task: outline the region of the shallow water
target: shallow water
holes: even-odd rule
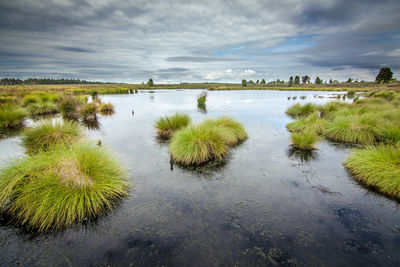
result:
[[[290,150],[288,133],[284,126],[292,120],[283,113],[287,107],[296,102],[324,102],[332,100],[327,92],[263,91],[209,91],[206,112],[197,109],[196,97],[200,90],[168,90],[127,95],[102,96],[103,102],[112,102],[117,110],[113,116],[100,118],[98,127],[88,131],[89,138],[102,141],[103,145],[109,147],[128,169],[132,185],[131,193],[115,211],[94,222],[45,235],[32,235],[21,229],[5,223],[4,218],[0,218],[0,265],[5,266],[25,265],[90,266],[162,266],[234,266],[274,265],[293,266],[400,266],[400,210],[398,203],[361,186],[347,173],[342,164],[349,151],[348,147],[324,141],[318,144],[318,150],[309,155],[302,155]],[[153,126],[157,117],[178,112],[188,113],[194,121],[225,114],[232,116],[243,123],[249,135],[249,139],[232,150],[223,166],[193,170],[170,165],[168,144],[157,139]],[[23,155],[19,135],[0,139],[0,166],[4,166],[10,158]]]

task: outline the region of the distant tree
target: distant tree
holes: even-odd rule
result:
[[[311,82],[310,81],[310,77],[307,75],[301,77],[303,85],[304,84]]]
[[[248,83],[250,85],[254,85],[254,81],[253,80],[249,80]]]
[[[259,83],[263,84],[267,84],[266,83],[265,79],[261,79],[263,80]]]
[[[289,79],[288,84],[289,87],[293,86],[294,81],[292,75]]]
[[[333,84],[333,80],[331,78],[329,81],[329,84]]]
[[[385,68],[381,68],[381,69],[376,77],[376,82],[388,82],[392,79],[393,75],[393,73],[390,68],[386,67]]]
[[[349,80],[346,81],[346,83],[352,83],[353,81],[353,79],[351,77],[347,79]]]
[[[324,82],[318,77],[316,77],[315,82],[315,84],[321,84]]]
[[[297,85],[301,84],[300,83],[300,77],[296,75],[294,80],[294,84]]]
[[[152,86],[154,85],[153,79],[150,78],[147,83],[147,85]]]
[[[257,79],[256,84],[259,84],[259,80],[258,81]]]
[[[242,81],[243,82],[241,82],[243,87],[246,87],[248,83],[247,82],[244,78]]]

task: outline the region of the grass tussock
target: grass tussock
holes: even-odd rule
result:
[[[0,129],[13,128],[20,126],[21,126],[25,118],[28,114],[27,113],[24,109],[12,104],[5,104],[0,106]]]
[[[30,114],[35,116],[37,115],[41,115],[54,114],[58,112],[58,107],[56,104],[49,102],[38,102],[40,103],[35,103],[28,106],[28,110]]]
[[[83,107],[81,111],[81,115],[83,119],[88,121],[97,120],[97,115],[98,105],[94,103],[90,103]]]
[[[307,116],[317,111],[318,109],[319,108],[315,105],[311,103],[304,104],[304,105],[297,103],[287,109],[286,112],[289,116],[294,117]]]
[[[110,103],[101,103],[99,106],[99,110],[102,115],[110,115],[114,113],[114,106]]]
[[[207,127],[215,127],[220,128],[225,132],[223,136],[226,142],[229,146],[233,146],[247,139],[248,137],[247,133],[241,123],[228,116],[224,116],[216,119],[208,119],[201,123],[203,125]]]
[[[365,148],[353,150],[350,155],[346,160],[344,164],[348,171],[354,175],[356,179],[365,184],[374,187],[380,192],[395,198],[400,199],[400,146],[387,146],[381,145],[379,146],[369,146]]]
[[[200,93],[197,97],[197,104],[198,102],[197,107],[201,110],[206,110],[206,106],[207,92],[203,91],[205,92]]]
[[[306,150],[314,150],[316,142],[319,141],[320,137],[313,131],[305,131],[303,132],[292,132],[291,137],[292,147],[299,149]]]
[[[172,158],[177,162],[186,165],[199,165],[208,162],[212,160],[221,161],[228,151],[229,147],[224,138],[225,130],[217,127],[209,127],[206,125],[191,125],[175,133],[172,138],[169,148]]]
[[[34,126],[25,130],[24,135],[22,140],[28,154],[35,154],[41,151],[48,151],[55,148],[56,146],[65,145],[70,145],[76,142],[82,138],[82,130],[76,122],[70,121],[66,121],[62,122],[58,121],[53,122],[50,120],[42,121],[38,123]]]
[[[74,97],[70,96],[69,97],[65,97],[62,101],[60,105],[60,111],[62,115],[63,118],[70,119],[77,119],[78,117],[80,105],[79,107],[80,102]]]
[[[191,120],[190,121],[190,117],[187,114],[177,113],[176,114],[169,116],[162,117],[157,120],[155,124],[155,127],[159,136],[166,139],[170,139],[175,132],[189,125]]]
[[[300,117],[298,118],[294,121],[286,125],[287,129],[291,132],[304,132],[309,131],[314,132],[318,134],[322,134],[324,131],[327,124],[326,120],[320,118],[317,112],[312,114],[306,117]]]
[[[41,153],[18,160],[0,173],[0,207],[17,221],[31,229],[42,231],[61,228],[90,219],[94,218],[112,209],[119,199],[127,194],[127,184],[124,171],[105,150],[97,146],[85,144],[79,144],[68,147],[60,147],[50,152]]]

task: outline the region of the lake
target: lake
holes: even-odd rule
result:
[[[291,104],[308,102],[323,103],[336,99],[332,92],[280,91],[209,91],[205,111],[198,109],[196,99],[201,90],[158,90],[153,92],[140,90],[138,94],[101,96],[102,101],[114,104],[116,111],[113,116],[99,118],[99,123],[87,130],[88,138],[107,146],[126,168],[132,185],[129,197],[125,198],[115,210],[93,222],[46,234],[34,235],[9,223],[6,218],[0,218],[0,265],[5,266],[27,265],[88,266],[253,266],[259,265],[304,266],[400,266],[400,212],[399,203],[374,192],[355,181],[341,164],[352,147],[323,140],[317,145],[318,150],[305,154],[290,149],[290,136],[284,125],[293,120],[284,113]],[[188,113],[195,123],[209,117],[228,115],[243,123],[250,139],[232,149],[223,164],[198,168],[183,168],[177,165],[171,165],[167,142],[157,138],[154,123],[158,117],[177,112]],[[19,134],[0,139],[0,167],[5,166],[9,160],[24,154]]]

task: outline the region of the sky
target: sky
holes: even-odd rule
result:
[[[334,79],[345,80],[350,77],[368,81],[374,80],[381,67],[390,67],[398,80],[400,69],[400,0],[280,0],[198,0],[194,1],[184,0],[14,0],[0,0],[0,77],[28,78],[33,77],[69,78],[108,82],[142,83],[151,78],[157,83],[202,82],[239,82],[243,79],[287,80],[291,76],[309,75],[313,80],[318,76],[324,80]]]

